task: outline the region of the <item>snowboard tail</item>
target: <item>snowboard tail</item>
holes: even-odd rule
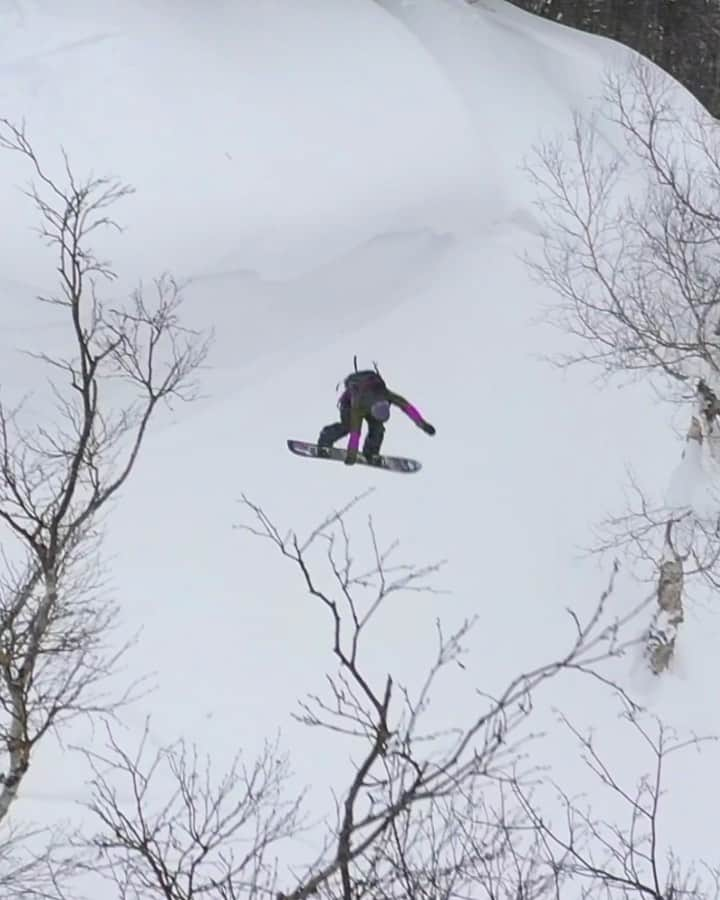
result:
[[[359,451],[356,458],[356,464],[364,465],[396,472],[413,473],[421,470],[421,463],[417,460],[401,457],[379,455],[371,462]],[[331,447],[325,447],[321,448],[315,443],[289,439],[287,445],[291,452],[299,456],[311,458],[335,460],[344,462],[346,458],[346,449]]]

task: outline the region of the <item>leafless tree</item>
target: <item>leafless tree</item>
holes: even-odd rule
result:
[[[717,739],[694,736],[684,740],[654,716],[632,709],[624,713],[624,719],[642,741],[652,760],[651,768],[632,787],[617,775],[598,747],[594,734],[581,734],[567,719],[563,720],[579,743],[584,761],[591,772],[599,789],[592,792],[592,801],[582,802],[556,786],[559,800],[558,824],[554,823],[544,801],[541,805],[519,785],[515,785],[516,795],[541,838],[541,853],[551,868],[563,874],[572,881],[575,896],[613,900],[642,897],[658,900],[716,900],[720,895],[720,866],[683,864],[664,844],[663,798],[667,788],[667,770],[673,756],[701,748],[703,744]],[[623,822],[605,821],[594,811],[609,796],[626,816]]]
[[[46,403],[11,405],[0,401],[0,518],[3,570],[0,574],[0,752],[6,757],[0,782],[0,823],[5,819],[31,762],[33,749],[46,734],[80,715],[101,711],[108,713],[129,697],[109,694],[108,680],[123,649],[114,632],[117,608],[104,594],[97,558],[102,514],[132,472],[151,421],[160,407],[174,399],[191,399],[194,393],[193,377],[206,356],[209,337],[186,330],[180,320],[181,295],[176,284],[167,275],[157,280],[152,297],[137,289],[128,302],[107,302],[101,297],[115,277],[111,264],[98,256],[93,246],[102,231],[118,228],[109,209],[131,192],[126,185],[109,178],[78,179],[65,155],[63,176],[55,179],[39,160],[24,129],[0,119],[0,150],[20,155],[34,176],[26,193],[38,212],[41,236],[57,257],[58,288],[38,301],[59,311],[66,326],[65,348],[54,356],[35,346],[29,353],[49,373]]]
[[[576,114],[570,141],[551,141],[537,147],[527,169],[538,191],[538,205],[543,223],[542,253],[528,261],[538,281],[551,287],[559,299],[549,312],[549,319],[574,338],[574,350],[561,363],[593,363],[607,376],[648,377],[667,402],[692,403],[681,466],[705,473],[705,497],[717,485],[720,355],[720,129],[698,106],[694,115],[682,107],[667,78],[646,61],[637,58],[628,72],[607,76],[604,112],[588,120]],[[718,504],[698,509],[691,496],[671,501],[664,497],[656,502],[643,498],[641,506],[622,518],[613,547],[638,547],[645,561],[653,558],[659,606],[647,634],[647,656],[653,672],[660,673],[670,665],[682,620],[684,588],[700,578],[715,587],[719,549]],[[614,150],[613,141],[625,144]]]
[[[78,859],[68,842],[68,836],[64,831],[46,827],[36,828],[11,825],[5,822],[0,849],[0,896],[11,900],[75,900],[74,888],[77,884],[78,868]]]
[[[99,829],[89,844],[98,854],[94,867],[114,886],[119,900],[149,900],[155,896],[169,900],[233,900],[272,895],[275,873],[270,851],[285,838],[298,832],[301,797],[288,802],[285,796],[289,769],[276,744],[268,744],[259,758],[247,767],[237,756],[226,773],[215,780],[210,758],[203,760],[195,747],[188,747],[183,741],[150,753],[147,727],[138,750],[129,755],[108,729],[108,748],[105,754],[86,754],[93,772],[91,809]]]
[[[303,540],[292,532],[284,535],[260,507],[243,498],[252,520],[243,527],[270,541],[296,569],[306,590],[327,613],[338,672],[328,676],[326,694],[312,694],[302,704],[298,719],[310,727],[327,730],[352,742],[354,763],[349,782],[337,794],[337,804],[323,852],[282,896],[287,900],[301,900],[319,892],[349,900],[357,896],[407,896],[411,882],[417,896],[452,896],[454,883],[468,877],[470,861],[458,866],[457,821],[450,813],[465,798],[495,789],[517,763],[532,736],[526,729],[534,692],[545,682],[565,671],[602,679],[596,665],[627,649],[624,627],[639,611],[631,610],[620,620],[610,618],[607,609],[613,581],[585,624],[573,615],[576,633],[565,655],[512,679],[499,696],[489,696],[478,689],[458,724],[445,732],[426,725],[430,697],[440,681],[464,670],[464,644],[474,622],[466,622],[449,635],[437,624],[437,649],[424,681],[415,691],[399,686],[390,671],[378,682],[367,673],[372,651],[370,630],[379,610],[390,596],[409,591],[430,591],[440,564],[419,567],[395,561],[396,543],[381,549],[372,520],[368,524],[369,556],[364,562],[352,548],[346,518],[360,498],[329,516]],[[493,860],[515,858],[520,876],[529,884],[537,874],[521,863],[520,842],[508,840],[514,831],[510,816],[485,821],[485,835],[479,836],[480,819],[470,829],[467,815],[468,838],[484,848],[486,897],[503,898],[499,876],[492,891]],[[325,560],[326,570],[316,570],[318,552]],[[482,864],[480,851],[474,855],[475,875]]]
[[[539,900],[550,897],[559,889],[563,879],[559,869],[551,867],[543,857],[540,833],[527,819],[503,779],[494,783],[489,778],[475,778],[465,782],[454,795],[440,797],[410,806],[396,817],[383,840],[377,841],[367,854],[356,861],[354,884],[356,895],[391,900],[451,900],[463,898],[478,900]],[[343,895],[330,883],[319,893],[334,899]]]
[[[603,664],[633,644],[626,636],[642,606],[615,619],[610,612],[614,576],[585,623],[571,612],[574,634],[565,654],[513,679],[497,697],[475,687],[464,695],[469,670],[466,645],[474,622],[466,622],[447,635],[438,622],[436,651],[421,682],[412,690],[374,658],[373,629],[388,600],[410,592],[437,592],[435,580],[441,564],[418,566],[399,560],[397,542],[383,547],[372,519],[368,520],[366,546],[351,542],[351,519],[365,495],[327,516],[304,537],[280,529],[257,504],[242,498],[248,515],[240,528],[268,541],[298,573],[301,584],[326,617],[335,667],[325,677],[325,691],[314,691],[301,700],[296,720],[333,738],[323,744],[324,759],[350,756],[350,773],[333,790],[334,804],[326,820],[306,833],[321,849],[304,865],[290,869],[282,861],[283,851],[306,823],[300,819],[300,800],[286,798],[285,765],[274,746],[239,776],[237,767],[214,783],[208,766],[182,744],[150,754],[145,740],[137,752],[127,753],[110,734],[105,755],[88,755],[94,772],[91,808],[97,825],[91,846],[99,855],[93,866],[112,881],[119,900],[160,897],[170,900],[224,900],[275,893],[276,900],[316,897],[331,900],[558,900],[578,896],[628,897],[634,892],[665,900],[691,896],[691,870],[672,859],[663,866],[655,842],[667,759],[704,741],[682,741],[659,722],[648,725],[636,705],[609,678]],[[591,739],[574,732],[595,775],[630,809],[630,825],[605,825],[559,786],[565,832],[537,804],[536,791],[550,783],[548,773],[532,761],[539,736],[532,732],[533,701],[544,684],[563,674],[589,679],[601,689],[618,692],[628,710],[626,718],[652,751],[655,769],[632,794],[613,778]],[[442,681],[458,700],[451,726],[444,727],[430,718],[431,700]]]

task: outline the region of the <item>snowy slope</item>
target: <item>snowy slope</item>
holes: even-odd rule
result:
[[[532,323],[545,297],[529,282],[519,257],[535,240],[532,198],[519,166],[538,134],[567,126],[571,106],[588,109],[599,92],[604,67],[624,54],[618,46],[531,17],[498,0],[468,6],[460,0],[218,3],[197,13],[189,3],[62,4],[38,1],[0,4],[0,108],[5,116],[25,118],[32,137],[51,155],[62,141],[76,167],[116,173],[138,189],[117,213],[128,230],[108,243],[125,285],[167,267],[188,280],[188,315],[194,324],[213,325],[219,334],[204,386],[209,398],[168,418],[154,433],[111,521],[107,549],[129,630],[145,628],[132,664],[158,673],[158,693],[129,717],[137,729],[150,709],[158,741],[188,735],[222,758],[282,728],[301,782],[317,779],[315,739],[288,719],[298,694],[319,687],[329,656],[324,619],[268,549],[234,529],[243,490],[283,526],[304,529],[369,485],[377,489],[358,516],[358,534],[370,510],[384,538],[398,537],[412,561],[449,560],[439,580],[449,595],[400,599],[386,613],[376,639],[378,665],[391,658],[406,681],[423,673],[440,613],[449,626],[480,612],[467,678],[489,690],[552,653],[569,634],[564,607],[590,605],[606,582],[607,571],[577,556],[595,521],[618,504],[627,461],[653,482],[665,484],[680,449],[657,441],[667,422],[642,388],[596,390],[579,372],[565,377],[536,358],[559,345],[559,337]],[[439,431],[431,441],[396,413],[384,449],[421,458],[425,469],[411,478],[297,460],[284,449],[287,436],[310,438],[334,415],[335,387],[356,353],[361,361],[379,360],[390,383],[417,404]],[[4,157],[0,189],[3,219],[0,249],[1,379],[33,376],[14,350],[42,337],[49,347],[62,346],[62,334],[28,298],[52,275],[52,260],[28,234],[32,214],[15,189],[27,174]],[[696,609],[687,625],[685,671],[648,700],[677,726],[720,732],[720,714],[706,687],[718,681],[712,649],[718,621]],[[51,773],[57,748],[46,747],[24,793],[27,813],[41,817],[68,812],[65,801],[82,797],[82,769],[67,759],[62,790]],[[672,798],[678,850],[710,855],[715,845],[705,825],[714,803],[702,792],[702,759],[693,782]],[[610,745],[626,740],[613,724],[614,706],[588,711],[588,698],[569,685],[552,700],[582,724],[590,718],[604,725]],[[570,775],[575,764],[560,741],[552,751]],[[640,758],[625,746],[628,775]]]

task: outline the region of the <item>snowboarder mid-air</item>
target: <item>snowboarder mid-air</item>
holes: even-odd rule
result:
[[[345,459],[346,466],[356,463],[362,423],[366,421],[368,429],[362,452],[367,461],[372,464],[378,461],[385,432],[384,424],[389,418],[391,405],[397,406],[419,427],[428,435],[435,435],[435,428],[425,420],[417,409],[403,397],[389,390],[376,368],[372,370],[353,371],[344,381],[344,390],[338,402],[340,421],[324,426],[317,441],[321,456],[322,449],[330,447],[338,440],[350,434]]]

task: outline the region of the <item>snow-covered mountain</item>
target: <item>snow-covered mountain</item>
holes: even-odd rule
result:
[[[562,374],[540,358],[564,345],[562,336],[536,322],[542,307],[554,299],[530,281],[521,256],[538,242],[532,188],[521,167],[534,142],[569,127],[572,108],[588,111],[598,102],[602,74],[629,54],[620,46],[529,16],[501,0],[344,0],[250,0],[199,4],[128,0],[121,4],[0,1],[0,115],[24,121],[38,151],[59,166],[61,144],[77,170],[116,174],[137,189],[116,211],[126,231],[102,240],[120,273],[116,293],[167,269],[186,282],[188,322],[217,330],[200,401],[165,414],[109,521],[106,554],[128,632],[143,628],[130,660],[137,671],[157,671],[157,691],[125,717],[139,733],[147,712],[158,743],[184,734],[223,761],[241,745],[251,751],[280,728],[301,782],[313,784],[315,802],[322,807],[315,736],[289,719],[299,694],[318,689],[330,661],[325,620],[271,549],[237,529],[243,491],[282,524],[302,532],[356,494],[375,488],[358,512],[358,530],[370,512],[383,539],[399,538],[404,553],[415,562],[449,561],[437,581],[447,594],[399,597],[384,613],[373,641],[378,673],[392,660],[400,680],[412,682],[425,672],[437,615],[451,627],[477,613],[466,677],[490,692],[558,650],[571,632],[565,608],[589,609],[607,582],[609,566],[581,556],[595,522],[621,503],[628,463],[650,482],[666,484],[683,444],[668,441],[667,414],[646,386],[596,388],[580,370]],[[2,389],[20,393],[35,383],[34,364],[18,352],[26,347],[63,348],[63,330],[32,298],[52,281],[54,259],[30,232],[34,211],[16,188],[29,178],[21,160],[5,154],[0,171],[0,348]],[[407,477],[298,460],[287,453],[285,438],[313,439],[335,413],[336,386],[356,355],[365,364],[377,359],[389,383],[418,406],[438,430],[431,440],[396,413],[383,449],[423,460],[422,472]],[[622,675],[650,707],[680,729],[719,732],[716,611],[700,605],[689,610],[678,672],[648,687],[629,660]],[[668,799],[669,841],[679,852],[710,860],[718,845],[713,832],[717,756],[709,752],[678,773]],[[83,766],[67,753],[58,783],[58,746],[42,746],[17,811],[36,818],[68,815],[85,790]],[[545,699],[562,710],[581,727],[595,723],[631,782],[643,771],[643,757],[616,719],[617,707],[567,680]],[[551,737],[541,752],[563,768],[573,787],[584,783],[573,745]],[[614,601],[629,608],[647,588],[620,576]],[[328,784],[344,770],[345,757],[325,767]],[[455,698],[434,698],[445,715]]]

